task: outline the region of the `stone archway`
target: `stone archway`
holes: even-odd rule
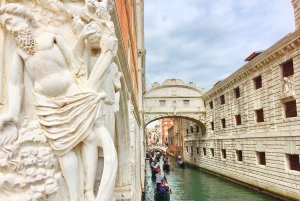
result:
[[[204,102],[202,98],[205,89],[196,87],[194,83],[190,82],[191,83],[185,84],[181,79],[168,79],[161,85],[157,82],[152,85],[152,87],[147,89],[143,97],[144,103],[143,101],[144,120],[146,125],[153,121],[166,117],[172,117],[188,119],[193,121],[199,125],[205,130],[205,111],[206,113]]]

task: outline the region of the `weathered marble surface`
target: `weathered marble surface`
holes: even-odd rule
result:
[[[115,200],[113,193],[117,175],[118,162],[116,149],[114,144],[115,138],[115,112],[119,110],[119,91],[121,87],[120,79],[122,75],[113,61],[118,50],[114,27],[109,14],[110,2],[106,0],[100,2],[93,0],[80,1],[34,0],[32,1],[19,1],[1,6],[0,11],[3,37],[2,43],[5,53],[3,78],[7,84],[4,89],[2,97],[7,97],[3,113],[0,117],[0,125],[2,129],[0,135],[0,200],[7,200],[97,200],[106,201]],[[96,175],[100,175],[101,179],[99,189],[94,189]],[[94,196],[94,190],[99,193]]]

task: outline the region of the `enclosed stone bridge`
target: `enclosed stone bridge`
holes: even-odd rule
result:
[[[168,79],[161,85],[155,81],[151,88],[147,88],[146,92],[144,95],[144,101],[143,105],[145,126],[151,122],[162,118],[171,117],[182,118],[194,121],[196,123],[205,131],[205,109],[204,102],[202,98],[205,89],[196,87],[194,83],[190,82],[191,83],[185,84],[181,79]]]

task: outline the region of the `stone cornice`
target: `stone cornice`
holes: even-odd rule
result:
[[[237,83],[242,82],[255,72],[261,70],[268,65],[287,53],[288,51],[295,50],[299,50],[300,40],[300,29],[288,35],[276,43],[258,56],[254,59],[243,66],[220,83],[216,86],[211,89],[203,95],[204,102],[225,91],[226,89],[231,87]]]
[[[146,95],[147,97],[147,94],[153,91],[164,88],[172,88],[176,87],[183,88],[187,88],[197,92],[201,94],[199,96],[201,97],[203,94],[203,90],[198,88],[193,87],[186,85],[161,85],[159,86],[150,88],[149,87],[146,91],[144,95],[144,97],[147,98]],[[173,95],[172,97],[174,97]]]
[[[114,11],[111,15],[112,16],[112,20],[115,26],[116,37],[118,38],[118,50],[117,57],[119,58],[120,64],[124,78],[127,88],[131,95],[131,100],[134,107],[134,109],[137,119],[139,125],[141,125],[141,118],[138,114],[140,113],[138,111],[137,100],[135,96],[134,90],[131,77],[130,75],[128,62],[126,58],[127,58],[125,52],[125,47],[121,29],[121,27],[117,10],[117,8],[114,0],[112,4],[113,8],[113,12]]]

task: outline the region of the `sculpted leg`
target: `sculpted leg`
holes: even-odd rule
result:
[[[84,187],[85,193],[85,199],[88,201],[94,201],[95,199],[94,190],[94,186],[96,175],[98,156],[98,150],[97,143],[98,137],[97,139],[95,135],[93,132],[83,141],[82,150],[82,157],[83,165],[85,172],[85,189]]]
[[[79,183],[79,172],[78,159],[76,154],[73,149],[71,151],[64,155],[60,157],[59,158],[60,163],[63,174],[64,177],[66,182],[69,189],[70,201],[79,201],[79,190],[80,192]],[[76,175],[78,176],[73,176]]]
[[[104,163],[104,167],[101,182],[99,188],[98,194],[96,198],[96,201],[111,201],[115,200],[114,196],[113,195],[116,178],[117,172],[118,163],[117,159],[117,155],[113,140],[112,139],[110,134],[107,129],[103,126],[100,127],[94,126],[93,130],[96,136],[100,139],[100,142],[99,146],[103,147]]]

